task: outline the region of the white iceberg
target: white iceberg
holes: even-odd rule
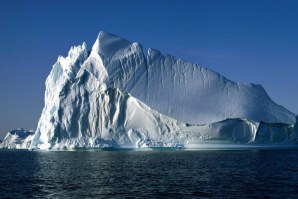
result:
[[[292,142],[294,125],[296,121],[295,115],[281,106],[274,103],[260,85],[235,83],[213,71],[175,58],[171,56],[165,56],[157,51],[149,49],[147,57],[143,52],[141,45],[101,31],[90,53],[86,44],[71,48],[66,58],[59,57],[46,81],[45,104],[30,149],[56,149],[90,147],[170,147],[189,146],[208,141],[218,141],[236,143],[285,143]],[[279,132],[285,136],[276,136],[276,132]],[[263,128],[266,133],[262,134]],[[282,125],[276,127],[277,123]]]

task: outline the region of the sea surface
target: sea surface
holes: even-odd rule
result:
[[[148,150],[144,151],[132,150],[102,150],[45,152],[19,150],[0,150],[0,198],[298,198],[298,150],[277,150],[249,149],[247,150]]]

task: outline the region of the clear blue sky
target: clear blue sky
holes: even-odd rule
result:
[[[237,82],[250,82],[262,84],[275,102],[284,106],[294,112],[298,114],[298,1],[294,0],[194,0],[134,1],[120,1],[57,0],[42,1],[36,0],[0,0],[0,140],[8,130],[21,127],[35,129],[43,106],[44,90],[44,82],[59,54],[65,56],[72,45],[81,44],[84,40],[91,47],[100,30],[114,33],[130,40],[140,42],[146,48],[151,47],[212,69]]]

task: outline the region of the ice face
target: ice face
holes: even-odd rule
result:
[[[271,100],[262,86],[253,84],[240,84],[233,82],[213,71],[168,55],[162,55],[158,50],[149,49],[147,55],[144,54],[141,44],[133,43],[112,34],[101,32],[98,37],[92,49],[92,52],[99,55],[103,61],[103,66],[106,70],[108,78],[105,81],[108,87],[118,87],[121,91],[130,93],[130,94],[159,112],[186,123],[197,124],[208,124],[230,118],[245,118],[256,121],[264,121],[274,123],[279,123],[294,124],[295,120],[295,115],[283,107],[276,104]]]
[[[261,143],[265,144],[276,143],[287,143],[295,140],[295,136],[293,132],[293,127],[289,125],[277,123],[273,124],[263,123],[265,122],[260,122],[257,132],[256,131],[255,143]]]
[[[146,56],[140,44],[131,42],[109,33],[101,32],[89,54],[85,43],[76,47],[72,47],[66,58],[59,57],[46,81],[45,103],[31,147],[43,149],[55,149],[79,147],[102,147],[111,146],[115,147],[124,146],[132,147],[181,145],[197,143],[206,140],[223,139],[233,142],[249,143],[255,141],[259,122],[264,121],[274,123],[284,123],[291,126],[296,121],[294,114],[273,102],[261,86],[252,84],[238,84],[229,80],[213,71],[178,59],[172,56],[162,54],[150,48]]]

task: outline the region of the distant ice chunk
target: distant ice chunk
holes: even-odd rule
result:
[[[297,135],[298,138],[298,114],[296,117],[296,123],[294,127],[294,131]]]
[[[19,128],[21,129],[11,131],[7,133],[4,139],[0,145],[0,148],[5,149],[28,149],[31,144],[31,142],[33,138],[34,132],[23,130],[25,129]]]
[[[295,130],[297,130],[298,132],[298,116],[297,114],[296,119]]]

